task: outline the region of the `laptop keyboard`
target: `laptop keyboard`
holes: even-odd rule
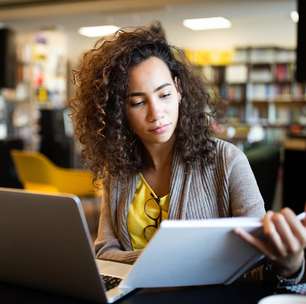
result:
[[[101,277],[104,282],[105,288],[107,291],[118,286],[120,283],[122,279],[115,277],[105,275],[101,275]]]
[[[294,293],[303,294],[301,295],[306,295],[306,283],[302,284],[299,284],[291,286],[286,286],[285,288],[290,291]]]

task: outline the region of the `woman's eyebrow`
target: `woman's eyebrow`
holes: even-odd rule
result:
[[[167,83],[163,84],[158,87],[153,91],[156,92],[162,89],[167,86],[171,86],[171,84],[170,83]]]
[[[144,96],[146,94],[142,92],[133,92],[131,93],[130,94],[129,92],[128,97],[140,96]],[[161,85],[155,89],[154,88],[154,92],[156,92],[162,89],[167,86],[171,86],[171,84],[169,83],[165,83]]]

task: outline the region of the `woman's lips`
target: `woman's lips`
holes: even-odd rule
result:
[[[167,131],[167,130],[170,125],[170,122],[169,124],[165,124],[161,126],[157,127],[153,129],[150,129],[150,132],[156,134],[161,134]]]

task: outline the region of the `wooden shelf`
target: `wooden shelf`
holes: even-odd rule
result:
[[[250,80],[249,83],[253,85],[259,84],[274,85],[287,85],[292,83],[292,80],[280,80],[272,79],[274,80],[264,81],[265,80],[259,81],[257,80],[253,81],[255,80]]]
[[[246,82],[230,82],[228,81],[224,83],[228,86],[240,86],[245,85],[248,83]]]
[[[256,107],[266,107],[273,104],[274,105],[280,107],[302,107],[306,106],[306,100],[304,99],[302,100],[270,100],[272,101],[266,100],[256,100],[252,101],[252,105]]]
[[[283,65],[290,65],[296,63],[293,61],[280,61],[266,62],[262,61],[264,62],[250,62],[246,63],[249,64],[251,66],[265,66],[278,65],[282,64]]]
[[[271,64],[274,64],[274,61],[273,63],[269,62],[251,62],[251,60],[248,64],[251,66],[269,66],[270,68]]]
[[[276,124],[278,123],[273,124],[265,123],[267,124],[262,124],[261,123],[262,127],[266,128],[277,129],[286,129],[290,126],[287,124]]]
[[[229,106],[235,106],[240,107],[245,106],[245,104],[243,100],[236,100],[228,99],[225,101],[227,101]]]

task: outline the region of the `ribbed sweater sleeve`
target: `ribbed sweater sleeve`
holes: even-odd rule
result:
[[[95,241],[95,247],[96,257],[99,259],[109,260],[132,264],[131,263],[135,262],[141,251],[140,250],[134,251],[129,251],[123,250],[118,238],[115,233],[114,228],[112,221],[110,206],[110,194],[107,186],[103,192],[101,203],[101,207],[99,223],[97,238]]]
[[[231,147],[226,158],[228,163],[229,187],[229,199],[231,207],[232,216],[240,216],[263,217],[265,213],[264,206],[264,202],[259,189],[255,178],[250,166],[247,158],[243,152],[239,150],[236,146],[229,144]]]

